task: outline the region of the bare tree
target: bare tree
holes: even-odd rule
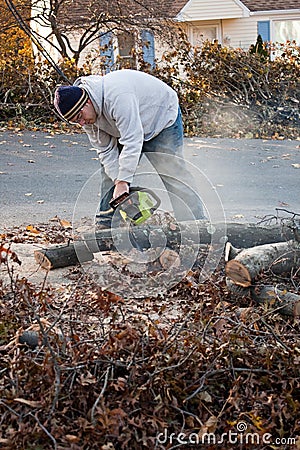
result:
[[[128,33],[133,33],[143,29],[149,30],[163,41],[174,41],[173,20],[169,18],[172,14],[170,9],[163,7],[159,1],[147,0],[143,3],[136,0],[119,0],[112,2],[108,0],[99,1],[93,0],[33,0],[28,7],[22,3],[14,3],[14,0],[5,0],[7,6],[13,14],[20,27],[30,34],[38,48],[42,47],[50,53],[55,53],[63,59],[72,59],[76,65],[83,51],[100,38],[100,34],[104,35],[108,33],[115,35],[121,32]]]

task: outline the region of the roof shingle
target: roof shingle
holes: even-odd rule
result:
[[[106,12],[113,17],[117,15],[122,15],[122,10],[125,17],[128,11],[141,17],[165,18],[174,19],[181,11],[185,7],[189,0],[145,0],[141,2],[138,0],[116,0],[112,3],[111,0],[101,0],[101,3],[97,0],[66,0],[63,4],[65,7],[64,14],[59,19],[66,24],[69,23],[73,24],[75,19],[77,24],[89,22],[93,17],[98,15],[102,12]],[[251,12],[287,10],[300,10],[300,0],[240,0]],[[196,2],[202,0],[192,0]]]
[[[252,12],[264,11],[277,10],[283,10],[300,9],[300,0],[242,0],[242,3]]]

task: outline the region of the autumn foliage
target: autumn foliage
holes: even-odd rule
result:
[[[248,51],[226,47],[217,43],[205,42],[201,48],[191,46],[183,32],[173,50],[166,51],[153,70],[140,59],[140,69],[151,73],[160,78],[173,87],[178,93],[184,117],[185,130],[188,135],[197,135],[221,137],[272,138],[295,138],[299,137],[300,116],[299,112],[300,92],[300,50],[295,42],[288,42],[279,49],[263,47],[262,51],[258,45],[253,45]],[[12,34],[4,30],[2,35],[5,45],[0,48],[1,104],[0,120],[5,121],[12,119],[29,127],[48,122],[53,123],[59,120],[53,109],[53,93],[57,83],[66,83],[50,64],[43,59],[33,60],[30,41],[21,31],[14,28]],[[71,82],[81,74],[90,74],[92,70],[91,61],[87,60],[84,65],[79,67],[74,59],[64,58],[59,63],[61,70]]]
[[[6,102],[15,100],[22,103],[29,100],[28,84],[27,83],[28,79],[34,71],[34,62],[32,52],[32,47],[30,39],[26,36],[24,32],[14,26],[8,33],[0,33],[1,45],[0,62],[1,84],[1,101],[5,103]]]
[[[189,135],[197,135],[223,137],[240,137],[253,138],[272,137],[276,138],[280,136],[295,138],[299,137],[300,115],[299,111],[300,95],[300,49],[295,42],[288,42],[278,48],[269,47],[267,52],[254,52],[252,47],[247,51],[222,46],[217,42],[213,43],[206,41],[201,48],[191,46],[187,40],[182,39],[179,47],[174,50],[164,54],[162,62],[157,68],[155,73],[178,91],[184,113],[186,130]]]

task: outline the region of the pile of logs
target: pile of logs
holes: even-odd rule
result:
[[[225,249],[225,267],[227,287],[233,295],[244,296],[251,296],[257,303],[270,305],[280,313],[296,317],[300,315],[300,295],[279,289],[275,286],[255,284],[258,277],[266,271],[270,271],[274,274],[297,272],[299,268],[300,254],[300,244],[298,234],[290,228],[283,229],[282,225],[262,226],[254,224],[239,224],[235,223],[223,224],[214,224],[213,231],[210,222],[182,222],[179,229],[154,226],[135,227],[135,234],[141,246],[147,247],[148,241],[147,234],[151,233],[151,242],[155,241],[155,236],[160,242],[160,236],[164,237],[167,248],[176,249],[182,244],[182,233],[189,236],[189,242],[198,245],[211,245],[213,232],[214,242],[226,242]],[[114,240],[122,240],[122,234],[128,231],[121,228],[113,231],[113,238],[110,230],[104,230],[85,234],[67,245],[48,248],[35,251],[35,259],[43,268],[50,270],[61,267],[65,267],[93,260],[95,252],[115,251]]]
[[[290,292],[285,289],[280,289],[272,285],[267,285],[255,284],[260,275],[267,272],[272,275],[299,274],[300,260],[300,243],[296,238],[285,242],[280,242],[256,246],[244,249],[236,249],[231,243],[227,242],[225,249],[225,261],[226,283],[228,288],[234,295],[243,296],[250,296],[259,304],[266,304],[271,306],[281,314],[295,317],[300,316],[300,295]]]

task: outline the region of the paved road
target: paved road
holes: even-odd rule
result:
[[[82,188],[99,167],[96,153],[91,148],[87,138],[84,134],[53,135],[49,133],[25,131],[17,133],[0,131],[0,190],[1,212],[0,228],[31,224],[44,223],[56,215],[61,218],[71,220],[75,203]],[[300,141],[273,141],[200,138],[185,139],[185,157],[201,175],[198,181],[200,185],[205,178],[204,190],[211,190],[218,198],[224,209],[224,214],[227,221],[245,221],[256,222],[263,216],[276,213],[276,208],[281,208],[300,213],[299,197],[300,153]]]

